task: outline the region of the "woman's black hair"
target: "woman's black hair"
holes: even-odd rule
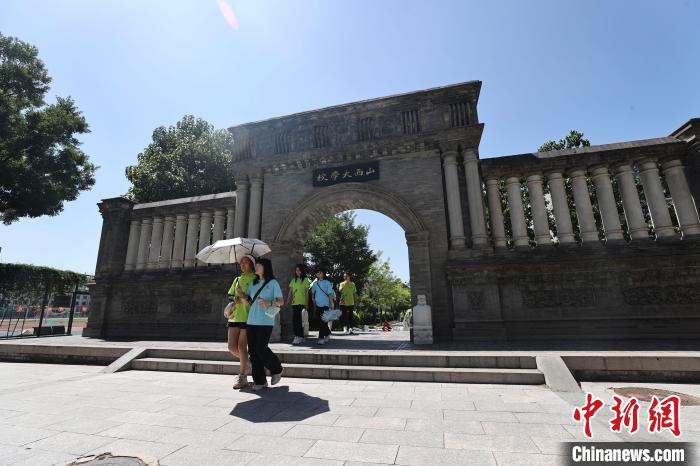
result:
[[[295,265],[295,269],[294,280],[298,278],[302,279],[302,280],[307,277],[307,268],[305,264],[303,263],[299,263]],[[301,272],[301,277],[297,277],[296,274],[296,268],[299,268]]]
[[[351,279],[352,278],[352,274],[350,272],[346,271],[342,274],[344,275],[348,275]]]
[[[268,281],[274,279],[274,275],[273,270],[272,263],[269,259],[265,258],[261,258],[257,260],[257,264],[262,265],[264,269],[263,276],[264,281]],[[255,284],[259,283],[260,277],[256,276],[253,282]]]

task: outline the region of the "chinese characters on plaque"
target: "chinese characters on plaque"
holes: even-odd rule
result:
[[[331,185],[346,182],[359,182],[379,179],[379,161],[374,161],[360,164],[356,164],[339,167],[326,168],[313,170],[313,186],[318,187]]]

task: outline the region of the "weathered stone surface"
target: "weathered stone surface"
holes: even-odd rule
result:
[[[667,137],[555,151],[479,159],[478,149],[484,127],[478,120],[477,105],[482,82],[471,82],[330,107],[232,127],[238,192],[134,205],[124,198],[105,199],[99,204],[104,220],[86,335],[131,338],[223,339],[226,333],[222,313],[226,291],[236,269],[195,263],[194,250],[223,235],[225,211],[226,237],[258,235],[272,247],[271,259],[285,293],[295,264],[303,260],[303,247],[316,225],[330,216],[350,209],[370,209],[387,215],[403,228],[408,249],[412,303],[423,294],[431,310],[432,339],[437,342],[453,339],[584,338],[693,338],[700,322],[700,246],[695,205],[687,191],[700,196],[700,119],[693,119]],[[500,201],[499,183],[508,179],[511,238],[489,217],[493,238],[485,227],[482,180],[489,181],[489,211]],[[624,212],[616,212],[618,200],[609,174],[625,166]],[[274,339],[291,337],[291,309],[284,308],[274,332]],[[632,171],[641,172],[645,205],[652,209],[649,225],[641,212]],[[681,224],[678,230],[672,224],[662,182],[669,186]],[[565,191],[573,178],[576,228],[573,232]],[[546,206],[552,199],[560,238],[550,226]],[[597,183],[591,199],[586,179],[594,174]],[[670,183],[658,165],[674,167]],[[603,224],[597,226],[593,211],[603,212]],[[574,234],[583,238],[583,247],[576,246]],[[212,234],[209,220],[213,212],[216,219]],[[493,215],[503,224],[503,212]],[[650,240],[647,230],[660,240]],[[167,235],[159,231],[167,223]],[[628,244],[620,236],[632,236]]]

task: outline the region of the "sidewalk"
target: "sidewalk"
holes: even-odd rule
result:
[[[232,391],[233,377],[217,375],[131,371],[112,374],[100,374],[102,367],[58,365],[0,363],[0,465],[52,465],[90,453],[107,452],[141,454],[157,457],[162,465],[222,465],[245,464],[358,465],[363,463],[417,465],[449,464],[510,465],[563,465],[559,443],[583,438],[582,428],[571,419],[572,406],[545,386],[516,386],[288,379],[261,393]],[[700,407],[683,407],[683,441],[700,440]],[[618,383],[584,384],[584,389],[610,400],[608,389]],[[597,440],[618,440],[602,421],[593,428]],[[697,386],[664,384],[664,388],[699,395]]]

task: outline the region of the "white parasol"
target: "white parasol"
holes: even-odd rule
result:
[[[217,241],[213,244],[204,248],[196,254],[196,258],[203,262],[213,264],[219,264],[238,263],[239,259],[246,255],[251,255],[256,258],[265,255],[271,251],[270,247],[264,242],[257,239],[237,237],[232,239],[222,240]]]

